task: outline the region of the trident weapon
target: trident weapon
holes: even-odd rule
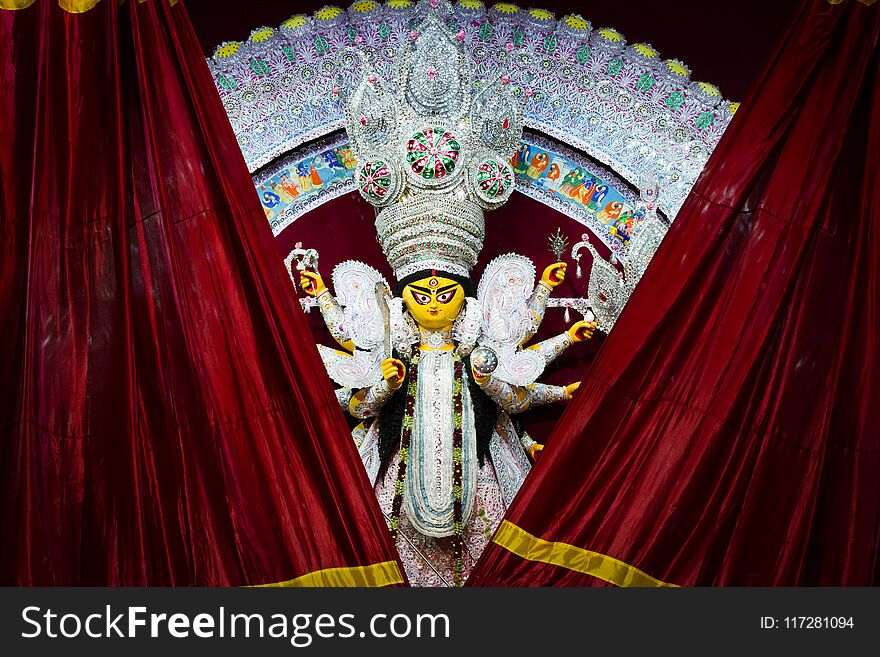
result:
[[[548,250],[555,255],[557,261],[561,260],[563,254],[566,250],[569,243],[568,237],[562,233],[561,228],[557,228],[556,233],[550,235]]]

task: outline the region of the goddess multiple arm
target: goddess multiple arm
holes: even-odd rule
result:
[[[519,414],[533,408],[570,399],[578,384],[559,386],[537,383],[519,386],[508,383],[491,375],[481,377],[474,372],[473,379],[497,406],[509,415]],[[336,391],[340,405],[354,417],[362,420],[378,416],[382,408],[399,388],[405,375],[405,366],[399,360],[388,358],[381,362],[383,378],[374,385],[356,390],[341,388]],[[354,352],[354,345],[344,327],[343,310],[317,272],[301,271],[300,285],[308,294],[316,296],[321,314],[328,329],[336,341],[350,352]],[[548,300],[553,289],[565,279],[566,263],[555,263],[546,268],[527,302],[532,321],[523,344],[536,334],[544,317]],[[579,321],[562,334],[524,348],[540,352],[546,367],[575,343],[591,338],[595,328],[595,323]],[[529,445],[523,445],[527,449],[536,443],[529,438]]]

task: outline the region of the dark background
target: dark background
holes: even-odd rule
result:
[[[664,58],[679,58],[692,69],[692,79],[717,84],[726,98],[736,101],[744,100],[750,85],[768,56],[776,40],[800,0],[737,0],[733,2],[718,0],[611,0],[567,1],[535,0],[518,4],[524,8],[535,6],[553,11],[558,18],[570,13],[579,13],[595,27],[614,27],[624,34],[628,43],[647,42],[652,44]],[[266,25],[275,27],[293,14],[310,13],[328,4],[347,8],[352,2],[260,0],[183,0],[206,55],[210,55],[219,43],[230,40],[245,40],[253,29]],[[486,2],[488,8],[495,2]]]

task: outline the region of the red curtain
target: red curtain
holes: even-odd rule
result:
[[[395,551],[274,244],[249,176],[182,5],[161,0],[121,3],[105,0],[83,14],[63,11],[55,0],[40,0],[16,11],[0,10],[0,214],[0,364],[0,583],[24,585],[255,585],[299,579],[294,584],[394,584],[402,581]]]
[[[472,585],[877,585],[880,510],[880,108],[880,3],[812,1],[803,7],[746,103],[720,144],[545,450],[468,583]]]

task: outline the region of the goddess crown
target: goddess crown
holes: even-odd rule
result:
[[[363,198],[380,209],[376,222],[379,241],[398,280],[421,270],[436,269],[467,277],[475,264],[485,236],[484,211],[502,206],[514,190],[514,172],[509,162],[522,137],[522,103],[508,77],[500,74],[488,82],[473,79],[471,73],[476,67],[462,47],[463,32],[454,33],[435,10],[430,10],[419,26],[410,33],[411,41],[403,52],[396,89],[376,74],[364,57],[362,77],[349,96],[345,107],[345,127],[358,160],[355,182]]]

